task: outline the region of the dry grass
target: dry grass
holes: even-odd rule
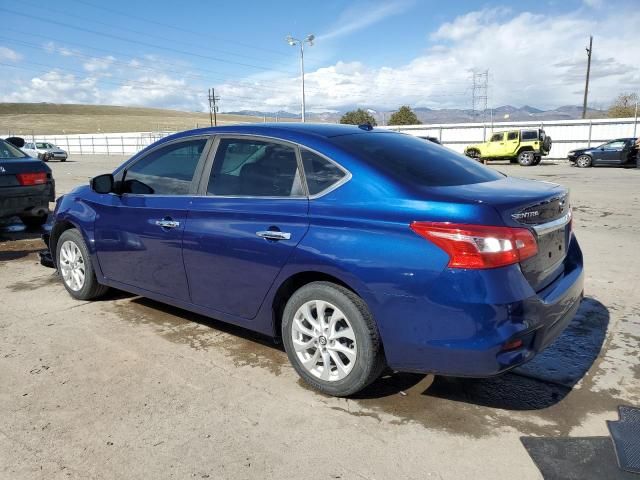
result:
[[[209,126],[209,114],[149,108],[94,105],[32,103],[0,103],[0,134],[72,134],[106,132],[111,133],[122,132],[159,131],[163,130],[176,131]],[[264,118],[240,115],[218,114],[218,125],[238,123],[262,122]]]

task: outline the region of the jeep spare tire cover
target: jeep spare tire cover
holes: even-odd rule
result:
[[[552,145],[552,141],[551,137],[547,136],[546,136],[543,142],[543,146],[544,150],[548,151],[550,150]]]

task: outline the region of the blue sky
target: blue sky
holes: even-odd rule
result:
[[[318,38],[314,46],[305,50],[309,110],[337,110],[358,106],[390,110],[403,103],[433,108],[469,108],[471,101],[471,70],[490,70],[489,104],[529,104],[543,108],[580,103],[585,59],[584,47],[591,32],[595,35],[592,96],[595,106],[605,107],[619,91],[636,91],[640,81],[637,32],[639,9],[632,1],[585,1],[453,2],[408,0],[339,2],[247,1],[221,2],[183,0],[179,3],[162,1],[23,0],[18,3],[0,0],[4,28],[0,34],[0,72],[5,80],[0,85],[0,101],[36,101],[141,105],[197,110],[205,109],[207,87],[217,87],[223,111],[246,109],[299,111],[298,53],[283,40],[288,33],[301,37],[311,32]]]

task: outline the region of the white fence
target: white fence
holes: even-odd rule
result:
[[[136,153],[156,141],[173,133],[164,132],[143,132],[109,133],[80,134],[70,135],[48,135],[28,134],[22,135],[18,133],[11,134],[24,138],[28,142],[49,142],[65,150],[70,154],[101,154],[130,155]],[[10,136],[8,135],[1,135],[4,137]]]
[[[417,125],[386,127],[380,127],[399,131],[414,135],[436,137],[446,146],[460,152],[469,144],[482,142],[490,136],[492,131],[500,131],[512,129],[543,127],[554,143],[549,158],[565,158],[569,150],[584,147],[595,146],[611,139],[636,136],[638,132],[637,121],[631,117],[621,119],[600,119],[522,122],[468,123]],[[173,133],[168,132],[157,132],[100,133],[71,135],[21,135],[28,141],[43,141],[52,143],[66,150],[71,154],[118,154],[129,155],[137,152],[157,140]]]
[[[542,127],[552,139],[553,143],[549,158],[566,158],[568,152],[573,149],[595,146],[615,138],[636,137],[638,132],[637,120],[633,118],[621,119],[599,119],[523,122],[466,123],[399,126],[387,128],[418,136],[431,136],[439,139],[442,144],[457,151],[462,152],[467,145],[484,141],[490,136],[492,131],[501,131],[513,129]]]

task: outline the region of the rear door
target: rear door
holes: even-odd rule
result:
[[[124,193],[120,195],[111,194],[97,195],[98,201],[91,205],[96,210],[95,235],[97,255],[103,274],[111,280],[184,301],[189,301],[189,293],[182,255],[182,239],[189,209],[196,189],[194,179],[206,156],[209,138],[201,136],[179,140],[163,145],[139,158],[124,171],[122,181]]]
[[[506,138],[504,148],[504,156],[510,156],[515,155],[520,142],[519,137],[519,131],[511,131],[506,133]]]
[[[215,153],[200,188],[201,196],[194,198],[184,234],[184,259],[193,303],[228,314],[247,319],[255,317],[263,300],[276,277],[308,229],[308,199],[302,175],[298,149],[295,145],[259,137],[220,136],[216,142]]]

